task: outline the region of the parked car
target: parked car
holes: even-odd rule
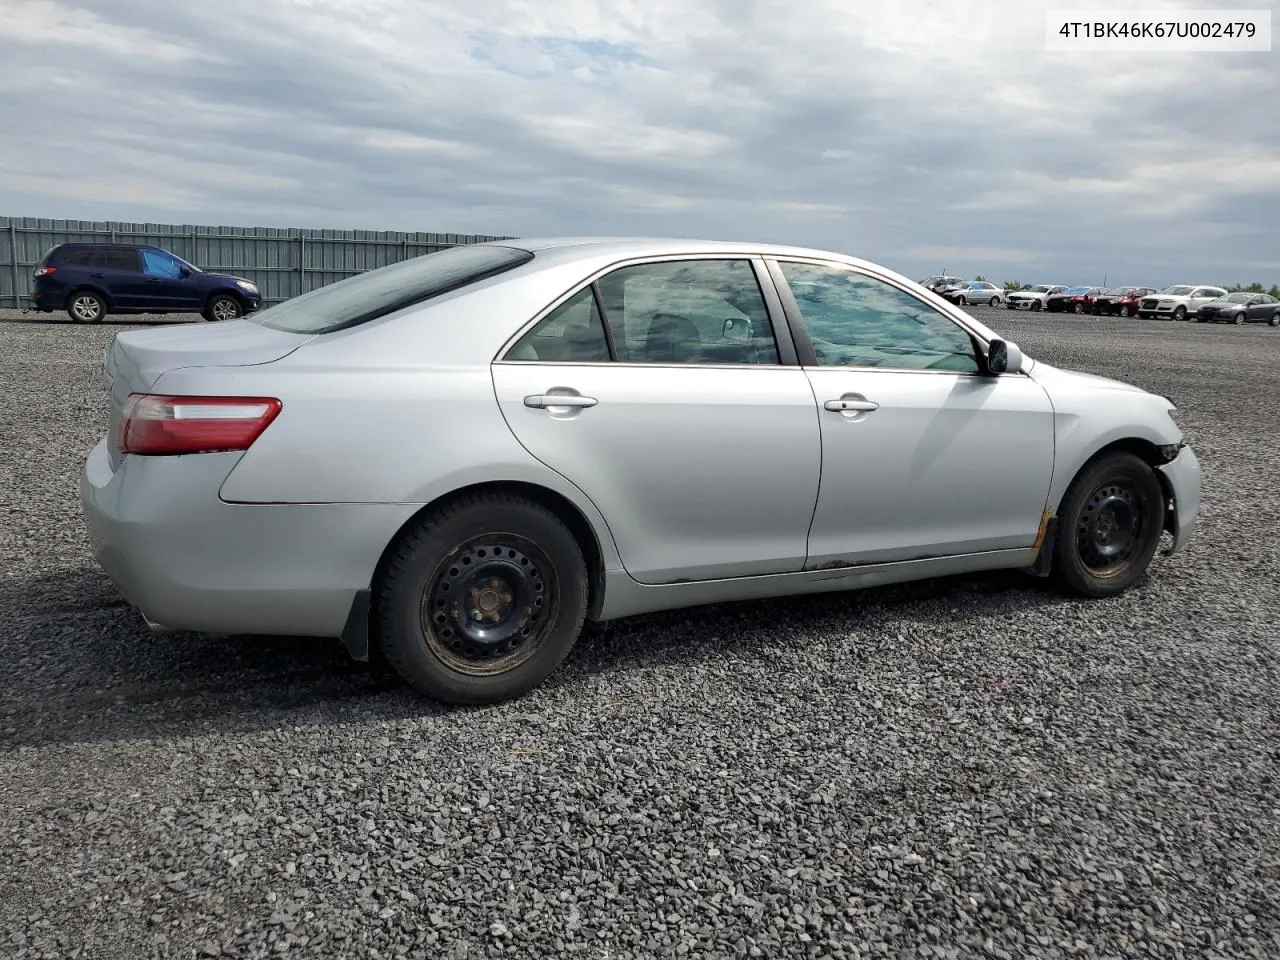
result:
[[[1084,597],[1116,596],[1142,577],[1167,530],[1173,552],[1190,537],[1198,512],[1200,469],[1173,416],[1173,401],[1127,384],[1048,366],[903,276],[864,260],[808,248],[686,240],[539,240],[467,244],[354,276],[227,324],[118,332],[103,359],[110,427],[89,455],[81,482],[83,507],[97,560],[153,629],[338,638],[361,660],[375,642],[403,679],[430,698],[480,704],[524,694],[553,673],[589,622],[722,601],[829,591],[1007,567],[1056,578],[1063,589]]]
[[[1046,297],[1046,309],[1050,312],[1072,312],[1078,314],[1093,313],[1095,299],[1108,294],[1108,289],[1100,287],[1076,286]]]
[[[1141,299],[1139,317],[1181,320],[1196,316],[1202,306],[1227,294],[1225,288],[1203,285],[1173,285]]]
[[[1040,311],[1044,309],[1046,299],[1050,296],[1064,291],[1069,288],[1064,285],[1042,284],[1036,284],[1007,294],[1006,302],[1007,308],[1011,310],[1024,309],[1035,311]]]
[[[1154,287],[1126,287],[1112,287],[1108,293],[1094,297],[1094,313],[1101,315],[1117,315],[1123,317],[1132,317],[1138,312],[1140,302],[1142,298],[1156,292]]]
[[[51,248],[33,272],[34,287],[30,296],[32,307],[45,313],[64,309],[74,322],[97,323],[110,314],[134,314],[199,313],[208,321],[230,321],[258,310],[263,305],[259,287],[244,278],[207,272],[160,248],[147,245],[66,243]]]
[[[963,278],[944,275],[940,275],[931,277],[920,283],[932,292],[939,292],[943,289],[967,282]]]
[[[1280,326],[1280,300],[1265,293],[1235,292],[1209,302],[1200,307],[1197,317],[1198,322],[1228,322],[1238,324],[1249,322],[1266,322],[1272,326]]]
[[[939,294],[957,305],[978,304],[985,303],[992,307],[998,306],[1006,294],[1004,290],[987,281],[967,281],[955,286],[943,289]]]

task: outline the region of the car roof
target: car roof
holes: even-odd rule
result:
[[[541,237],[505,239],[491,242],[497,245],[504,245],[539,253],[556,251],[587,256],[659,256],[668,254],[735,253],[766,255],[786,255],[828,258],[833,255],[847,257],[835,251],[791,245],[770,244],[751,241],[741,242],[672,237],[583,236],[571,237]]]

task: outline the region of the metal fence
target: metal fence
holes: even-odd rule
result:
[[[478,235],[354,230],[210,226],[0,217],[0,307],[26,307],[34,268],[52,246],[67,242],[118,242],[159,246],[206,270],[234,274],[257,283],[267,303],[279,302],[329,283],[385,265],[457,245],[510,238]]]

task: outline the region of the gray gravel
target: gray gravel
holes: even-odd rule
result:
[[[1074,602],[1019,576],[980,576],[850,594],[691,611],[622,621],[583,644],[553,681],[522,701],[487,709],[442,709],[412,697],[384,669],[347,662],[336,642],[151,636],[92,563],[77,515],[76,475],[105,421],[95,368],[114,328],[0,319],[0,610],[0,805],[0,956],[60,958],[334,956],[357,957],[1280,957],[1280,798],[1277,793],[1277,602],[1280,598],[1280,461],[1274,403],[1280,389],[1280,330],[1033,316],[974,310],[1041,359],[1125,379],[1173,396],[1206,470],[1203,526],[1185,555],[1156,561],[1150,580],[1113,602]]]

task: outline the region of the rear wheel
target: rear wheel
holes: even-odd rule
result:
[[[1270,326],[1277,327],[1275,326],[1280,326],[1280,311],[1278,311],[1272,315],[1268,322]]]
[[[1104,455],[1085,467],[1068,488],[1059,513],[1059,532],[1054,551],[1054,575],[1060,583],[1075,594],[1095,598],[1113,596],[1125,591],[1145,573],[1157,549],[1164,525],[1164,499],[1161,484],[1150,466],[1133,454],[1119,451]]]
[[[235,320],[243,314],[243,309],[241,303],[235,296],[228,294],[219,294],[209,300],[201,314],[208,322]]]
[[[998,296],[992,296],[989,301],[989,306],[993,308],[998,307],[1000,300]]]
[[[90,290],[80,290],[74,292],[68,300],[67,305],[67,313],[72,321],[80,323],[96,323],[101,321],[107,312],[107,304],[102,296]]]
[[[464,498],[429,514],[395,547],[379,587],[377,600],[381,642],[386,659],[406,682],[423,695],[448,703],[473,704],[494,703],[523,695],[543,682],[567,656],[582,632],[588,599],[588,572],[582,552],[570,530],[550,511],[522,498],[506,495],[483,495]]]

